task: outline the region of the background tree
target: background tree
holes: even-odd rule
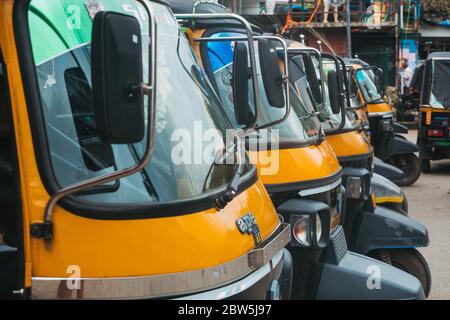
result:
[[[450,0],[422,0],[422,4],[423,12],[424,17],[430,19],[434,18],[443,19],[449,19],[450,17]]]

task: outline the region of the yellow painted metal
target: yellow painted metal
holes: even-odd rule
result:
[[[340,168],[339,163],[333,150],[329,144],[325,141],[319,146],[315,146],[267,151],[249,152],[250,157],[253,162],[257,164],[259,174],[262,180],[265,185],[282,184],[321,179],[335,174]]]
[[[371,147],[363,134],[357,131],[349,132],[327,136],[327,140],[330,144],[338,157],[343,157],[361,155],[367,154],[371,151]]]

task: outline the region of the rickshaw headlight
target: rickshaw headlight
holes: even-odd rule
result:
[[[347,192],[347,197],[350,198],[354,199],[358,199],[361,197],[363,186],[362,179],[359,177],[349,177],[347,180],[346,190]]]
[[[327,246],[329,242],[330,227],[331,221],[331,213],[329,205],[321,201],[306,199],[290,199],[278,207],[277,210],[280,215],[284,217],[285,221],[289,221],[291,226],[292,238],[290,244],[293,247],[300,247],[323,248]]]
[[[384,119],[381,124],[383,132],[392,132],[394,131],[394,127],[393,120],[391,119]]]
[[[297,221],[294,223],[293,228],[293,234],[295,239],[300,245],[305,246],[310,246],[311,244],[311,239],[312,233],[310,220],[311,220],[309,215],[303,215],[298,217]]]
[[[317,242],[321,239],[322,233],[322,224],[321,219],[319,215],[317,215],[316,218],[316,242]]]

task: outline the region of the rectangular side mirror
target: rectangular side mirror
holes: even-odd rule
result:
[[[270,105],[276,108],[285,108],[285,101],[283,83],[283,75],[277,62],[278,60],[276,50],[272,43],[267,39],[262,38],[258,40],[258,51],[259,55],[262,78],[266,95]]]
[[[94,18],[92,38],[92,70],[93,106],[98,134],[104,143],[117,144],[130,144],[142,141],[145,130],[144,99],[139,90],[143,82],[143,64],[141,30],[139,22],[135,17],[113,12],[99,12]]]
[[[329,91],[329,95],[331,107],[333,114],[339,114],[342,108],[339,88],[339,79],[336,71],[332,70],[330,70],[329,72],[328,70],[327,80]]]
[[[234,51],[233,66],[232,83],[234,106],[236,119],[238,124],[248,126],[253,120],[251,116],[251,110],[249,104],[249,75],[248,52],[246,44],[238,42],[235,44]]]

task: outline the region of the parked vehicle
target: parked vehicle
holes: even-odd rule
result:
[[[369,171],[371,179],[370,183],[375,197],[375,203],[390,208],[403,214],[407,214],[408,210],[407,200],[400,188],[374,171],[375,165],[374,153],[368,135],[364,132],[366,117],[363,111],[355,106],[355,100],[343,101],[346,110],[332,117],[329,94],[323,99],[323,92],[328,93],[328,87],[322,92],[319,58],[322,54],[311,48],[307,48],[295,42],[291,42],[290,49],[291,55],[296,53],[300,56],[291,58],[291,78],[295,83],[297,91],[304,102],[310,109],[315,110],[320,107],[322,124],[325,129],[327,139],[333,148],[342,166],[347,167],[365,168]],[[396,172],[395,168],[382,162],[380,167],[384,168],[386,172]],[[333,56],[328,55],[329,64],[333,63]],[[343,90],[340,94],[345,95]],[[307,68],[308,64],[311,71]],[[305,64],[307,60],[311,61]]]
[[[0,297],[5,298],[64,299],[174,298],[205,299],[272,299],[289,298],[292,279],[292,259],[285,247],[291,238],[290,226],[279,218],[254,166],[248,161],[236,135],[227,145],[224,133],[232,127],[224,115],[223,107],[203,74],[190,45],[167,5],[161,1],[114,0],[98,2],[47,0],[19,1],[9,0],[0,2],[0,108],[1,146],[0,201],[2,208],[0,219]],[[172,157],[173,135],[178,129],[192,137],[213,131],[221,134],[211,145],[218,153],[205,153],[203,162],[174,162]],[[420,297],[420,292],[411,279],[406,278],[409,297]],[[225,160],[240,155],[241,162],[216,162],[218,154]],[[72,12],[71,19],[61,18]]]
[[[421,164],[420,159],[414,154],[419,151],[416,145],[406,140],[401,134],[405,134],[409,131],[407,128],[394,121],[394,113],[391,105],[385,102],[383,73],[381,69],[373,66],[354,64],[353,80],[358,89],[357,93],[366,107],[368,113],[371,135],[371,142],[374,148],[375,156],[387,163],[392,165],[400,169],[404,172],[404,179],[399,181],[395,181],[397,185],[404,186],[408,186],[414,184],[419,178],[421,174]],[[350,60],[346,63],[359,63],[351,60]]]
[[[269,68],[262,63],[256,65],[257,77],[252,76],[249,70],[247,53],[242,43],[246,38],[241,27],[227,20],[219,19],[204,24],[180,10],[176,1],[171,1],[172,7],[183,26],[204,66],[206,73],[224,105],[230,120],[235,128],[246,127],[256,119],[255,135],[248,137],[246,144],[251,159],[257,164],[259,173],[278,211],[293,227],[293,238],[289,247],[294,263],[293,297],[311,299],[392,299],[411,295],[403,272],[399,283],[391,277],[400,270],[391,268],[382,273],[382,293],[367,289],[367,268],[373,266],[386,269],[387,265],[347,251],[345,237],[340,221],[342,214],[341,206],[342,202],[341,169],[333,152],[321,133],[320,125],[313,113],[309,112],[301,102],[292,87],[284,97],[289,97],[289,114],[282,107],[286,102],[284,98],[276,93],[283,84],[287,74],[281,74],[278,66]],[[280,40],[270,39],[274,44],[267,43],[255,27],[254,39],[258,39],[259,62],[272,55],[277,56],[275,47]],[[238,87],[245,92],[247,87],[254,102],[249,105],[246,97],[242,103],[238,103],[245,94],[236,94]],[[236,83],[234,76],[241,72],[249,75],[249,81]],[[266,131],[261,126],[266,123],[275,123]],[[254,96],[254,83],[258,85],[259,96]],[[270,167],[275,163],[280,163],[273,171]],[[285,67],[286,63],[280,60],[279,64]],[[254,145],[266,148],[254,149]],[[389,281],[397,289],[390,287]],[[346,286],[346,290],[341,290],[342,286]],[[254,71],[255,67],[251,66],[250,70]]]
[[[399,213],[381,206],[377,206],[373,191],[380,192],[379,186],[388,193],[392,193],[391,189],[395,191],[399,187],[385,183],[388,181],[376,182],[383,177],[372,178],[372,167],[370,163],[373,155],[368,142],[363,136],[358,122],[353,115],[354,110],[351,108],[344,61],[336,56],[320,53],[313,49],[303,47],[299,44],[291,43],[289,50],[290,64],[291,68],[290,77],[295,86],[297,91],[304,101],[308,101],[309,106],[320,113],[319,118],[324,126],[327,139],[339,158],[341,164],[344,168],[343,177],[343,184],[347,193],[343,225],[350,250],[370,256],[391,264],[416,276],[422,283],[426,295],[430,293],[431,283],[431,275],[428,265],[423,257],[415,248],[427,246],[429,241],[426,227],[405,216],[403,212]],[[401,197],[401,190],[394,197]],[[380,194],[382,198],[386,195]]]
[[[419,150],[419,156],[422,162],[422,171],[428,173],[431,171],[431,161],[450,158],[450,90],[447,82],[450,78],[450,52],[436,52],[429,55],[424,63],[419,67],[415,87],[420,88],[419,127],[419,134],[417,143]]]

